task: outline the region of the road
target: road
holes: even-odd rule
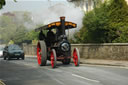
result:
[[[3,60],[1,57],[0,59],[0,80],[4,81],[6,85],[128,85],[128,68],[121,67],[107,66],[103,66],[89,65],[83,64],[78,67],[76,67],[72,64],[68,65],[62,65],[62,64],[58,62],[57,67],[58,68],[53,69],[51,68],[50,63],[49,61],[47,65],[48,66],[41,67],[37,65],[37,60],[34,58],[27,58],[24,60]]]

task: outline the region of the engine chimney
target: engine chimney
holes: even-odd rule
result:
[[[65,17],[63,16],[64,17],[60,17],[61,26],[62,32],[62,34],[66,35],[65,34]]]

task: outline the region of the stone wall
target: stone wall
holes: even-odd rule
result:
[[[81,58],[90,59],[107,59],[122,60],[128,60],[128,43],[105,43],[103,44],[72,44],[72,49],[76,47],[79,49]],[[27,56],[28,55],[36,55],[36,45],[24,45],[23,48]]]
[[[36,52],[37,46],[35,45],[28,44],[30,45],[26,44],[23,44],[23,49],[25,53],[25,55],[36,55],[37,51]]]

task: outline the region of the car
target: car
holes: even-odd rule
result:
[[[73,29],[71,28],[76,28],[77,26],[78,25],[72,22],[66,21],[65,22],[65,18],[63,15],[61,18],[60,16],[60,21],[49,23],[51,24],[45,25],[43,26],[35,29],[35,31],[40,31],[39,36],[39,40],[37,44],[37,59],[39,66],[45,66],[47,62],[47,60],[50,60],[51,62],[51,67],[54,68],[56,67],[57,63],[57,61],[61,61],[62,63],[67,65],[70,64],[71,60],[72,57],[75,65],[75,66],[79,66],[80,61],[80,57],[79,50],[76,48],[75,47],[72,53],[71,50],[71,45],[66,35],[66,30]],[[46,35],[43,33],[44,31],[47,32]],[[73,53],[73,55],[70,54]]]
[[[1,47],[0,50],[0,57],[3,57],[3,54],[4,48]]]
[[[16,59],[22,58],[24,61],[25,56],[24,58],[24,52],[18,45],[14,44],[10,45],[5,47],[3,52],[4,60],[8,59],[9,60],[12,58],[18,58]]]

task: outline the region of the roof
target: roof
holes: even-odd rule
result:
[[[61,22],[60,21],[54,22],[44,26],[40,27],[34,30],[37,31],[42,30],[46,30],[55,28],[59,28],[61,26]],[[77,26],[78,25],[72,22],[66,21],[65,22],[65,29],[67,29],[76,28]]]

